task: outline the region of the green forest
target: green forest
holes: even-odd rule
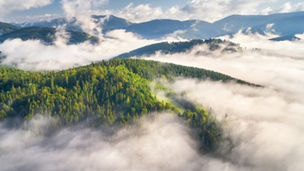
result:
[[[223,52],[234,53],[238,51],[242,51],[242,49],[239,45],[229,41],[218,39],[209,39],[203,40],[199,39],[195,39],[193,40],[181,42],[163,42],[145,46],[126,53],[119,55],[118,58],[127,58],[137,56],[135,57],[149,56],[154,55],[158,52],[160,52],[163,54],[168,54],[183,53],[188,51],[199,45],[206,45],[210,51],[220,50],[221,48],[221,52]],[[224,46],[223,50],[221,47]]]
[[[36,72],[26,71],[4,66],[0,66],[0,119],[3,120],[10,118],[20,117],[26,119],[30,119],[36,114],[47,114],[60,119],[62,125],[77,123],[83,121],[88,121],[93,125],[98,125],[102,124],[111,125],[125,125],[136,120],[141,116],[152,112],[161,111],[168,111],[176,114],[187,121],[196,132],[201,141],[205,149],[213,149],[220,136],[220,129],[215,120],[202,106],[198,106],[189,102],[182,102],[174,97],[174,94],[168,92],[168,100],[159,100],[151,89],[151,82],[159,78],[171,81],[178,77],[194,78],[199,79],[208,79],[216,81],[233,81],[243,84],[250,84],[240,80],[235,79],[229,76],[207,70],[170,64],[156,62],[137,59],[115,59],[108,61],[104,61],[86,66],[74,68],[62,71],[40,72]]]

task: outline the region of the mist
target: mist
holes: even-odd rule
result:
[[[185,123],[174,115],[165,113],[143,118],[135,124],[121,129],[113,135],[109,135],[101,129],[94,129],[79,125],[53,131],[52,125],[57,119],[39,116],[25,122],[20,128],[8,128],[4,122],[0,122],[0,162],[1,170],[50,170],[133,170],[158,170],[239,171],[253,170],[266,171],[299,171],[304,169],[304,137],[303,115],[304,107],[304,66],[303,35],[297,35],[301,40],[276,42],[268,40],[275,35],[244,34],[240,32],[232,37],[220,37],[240,44],[242,50],[235,53],[223,53],[219,51],[209,51],[206,46],[198,46],[185,53],[175,54],[157,54],[143,59],[152,60],[208,69],[226,74],[253,83],[262,85],[264,87],[251,87],[231,82],[227,83],[186,79],[182,78],[166,85],[188,100],[205,107],[214,115],[223,130],[223,139],[218,149],[211,154],[207,154],[199,152],[197,140],[193,139],[191,131]],[[86,42],[74,45],[68,45],[66,41],[69,35],[59,29],[54,45],[46,45],[38,40],[31,40],[23,41],[19,39],[7,40],[0,45],[0,50],[6,57],[1,60],[1,65],[13,66],[21,69],[38,71],[45,70],[60,70],[89,64],[93,62],[110,59],[120,54],[162,40],[147,40],[123,30],[115,30],[102,36],[101,30],[94,30],[96,25],[87,23],[92,21],[85,20],[86,14],[77,20],[90,33],[100,38],[100,42],[96,45]],[[68,17],[81,16],[81,14],[68,12],[71,8],[67,5],[65,13]],[[165,40],[180,40],[168,36]]]
[[[304,125],[303,127],[304,118],[303,113],[304,105],[301,101],[291,100],[292,96],[288,96],[271,88],[258,88],[250,87],[233,83],[225,83],[208,81],[188,80],[179,80],[170,86],[171,88],[180,94],[183,94],[183,98],[187,99],[197,104],[204,105],[216,118],[221,123],[223,130],[223,140],[218,150],[218,155],[223,159],[241,166],[249,166],[254,170],[266,170],[270,171],[275,170],[283,171],[288,170],[302,170],[304,166],[303,164],[304,150],[301,146],[304,142]]]
[[[232,164],[221,162],[218,159],[201,156],[198,152],[198,143],[190,136],[191,132],[184,122],[172,114],[164,113],[155,113],[140,119],[136,124],[121,129],[114,134],[109,135],[101,129],[94,129],[85,127],[81,125],[62,129],[55,132],[50,128],[52,124],[57,122],[54,118],[38,115],[31,120],[25,122],[21,128],[12,129],[5,127],[5,124],[1,123],[0,140],[0,158],[1,170],[5,171],[12,170],[21,170],[25,171],[38,170],[52,171],[57,170],[74,170],[78,171],[88,170],[92,171],[103,170],[128,170],[137,171],[146,170],[150,171],[163,170],[173,171],[180,170],[222,170],[225,168],[235,168]]]
[[[282,171],[289,170],[303,170],[304,149],[302,147],[304,140],[304,128],[303,124],[304,120],[304,91],[302,87],[304,83],[304,79],[302,76],[304,73],[303,48],[303,40],[274,42],[269,40],[269,35],[264,36],[255,34],[250,34],[246,35],[239,33],[228,39],[241,45],[242,50],[236,53],[222,53],[219,51],[212,52],[203,46],[198,46],[187,52],[173,55],[158,54],[149,57],[145,57],[145,59],[209,69],[230,75],[237,78],[253,83],[262,85],[264,87],[251,87],[234,83],[234,82],[227,83],[186,79],[178,79],[175,83],[167,85],[173,90],[177,92],[186,99],[198,104],[205,106],[216,118],[221,123],[223,130],[223,140],[217,152],[219,158],[228,163],[239,166],[235,168],[227,167],[226,170],[245,170],[238,167],[243,167],[253,170],[265,170],[269,171],[276,170]],[[298,35],[300,39],[303,35]]]
[[[69,35],[61,34],[57,34],[54,45],[47,45],[38,40],[31,40],[23,41],[20,39],[7,40],[0,45],[0,50],[5,57],[0,61],[2,65],[14,66],[20,69],[40,71],[43,70],[60,70],[78,66],[86,65],[95,62],[110,59],[120,54],[140,47],[149,44],[154,43],[157,41],[143,39],[138,36],[131,33],[128,33],[123,30],[116,30],[110,32],[105,35],[106,37],[102,38],[98,44],[92,44],[89,42],[85,42],[78,44],[69,45],[66,41]],[[58,31],[59,33],[63,31]]]
[[[299,76],[303,74],[304,59],[303,52],[303,39],[296,41],[282,41],[278,42],[267,40],[271,37],[255,34],[251,34],[245,35],[238,32],[233,38],[229,39],[226,36],[226,39],[240,44],[242,50],[235,53],[223,53],[220,51],[211,51],[204,45],[195,47],[187,52],[172,55],[159,53],[153,56],[143,57],[145,59],[172,63],[186,66],[190,66],[207,69],[223,73],[249,82],[258,84],[276,89],[279,91],[283,90],[287,97],[292,93],[293,95],[289,98],[296,98],[299,100],[303,100],[304,92],[299,86],[304,84],[304,79]],[[303,36],[298,35],[300,39]]]

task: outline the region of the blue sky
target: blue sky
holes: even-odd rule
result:
[[[67,2],[84,3],[106,1],[103,4],[96,7],[93,5],[91,9],[99,13],[111,14],[123,17],[133,21],[143,21],[158,18],[168,18],[185,20],[186,19],[199,19],[209,21],[213,21],[234,14],[268,14],[282,12],[287,12],[300,11],[304,10],[304,0],[257,0],[253,1],[249,0],[211,0],[213,1],[207,0],[14,0],[14,2],[7,2],[7,0],[0,0],[0,11],[0,19],[3,21],[13,21],[41,19],[47,16],[63,16],[65,13],[62,7],[62,2]]]
[[[165,10],[170,7],[176,5],[182,6],[187,3],[187,0],[137,0],[110,0],[101,7],[98,7],[103,10],[105,9],[118,10],[123,8],[132,3],[135,5],[144,4],[149,4],[153,7],[161,7]],[[52,1],[54,2],[49,5],[39,8],[32,8],[28,10],[13,11],[13,12],[6,16],[11,18],[15,17],[24,16],[41,15],[46,14],[55,14],[62,15],[63,11],[61,5],[61,0],[54,0]]]

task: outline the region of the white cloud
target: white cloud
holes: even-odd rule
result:
[[[104,13],[116,15],[127,19],[134,22],[139,22],[148,21],[154,19],[176,19],[181,20],[196,19],[203,20],[211,22],[221,19],[230,15],[238,14],[243,15],[268,14],[280,12],[286,12],[299,11],[304,10],[304,6],[302,2],[299,3],[287,2],[277,9],[270,6],[277,6],[279,2],[276,0],[258,0],[254,1],[242,0],[215,0],[211,1],[207,0],[190,0],[185,6],[181,6],[177,5],[164,10],[160,7],[153,7],[149,4],[143,4],[135,5],[131,3],[122,9],[120,10],[111,10],[103,11]]]
[[[136,22],[141,22],[148,21],[154,19],[188,19],[187,17],[183,16],[184,14],[179,8],[178,6],[174,6],[168,9],[169,10],[164,10],[160,7],[153,7],[152,8],[150,4],[141,4],[137,5],[137,6],[132,3],[131,3],[121,10],[115,11],[108,11],[106,12],[111,13],[120,17],[125,18],[131,21]]]
[[[280,9],[277,11],[280,12],[284,13],[288,12],[299,11],[303,11],[304,9],[304,3],[302,2],[295,3],[287,2],[285,3],[284,3]]]
[[[284,4],[280,10],[280,12],[290,12],[292,10],[292,6],[290,2],[286,2],[288,3],[284,3]]]
[[[54,1],[52,0],[0,0],[0,15],[2,15],[7,14],[13,11],[22,10],[29,10],[27,9],[42,7],[50,4]]]
[[[304,61],[303,40],[274,42],[267,40],[274,35],[265,35],[252,34],[244,35],[240,33],[228,39],[240,44],[244,49],[242,52],[228,55],[217,52],[209,52],[205,46],[198,46],[186,53],[171,55],[158,54],[147,59],[155,60],[215,70],[252,82],[263,84],[265,88],[258,88],[239,85],[232,83],[190,80],[180,80],[170,85],[177,93],[184,94],[184,98],[209,108],[223,126],[225,140],[214,157],[198,153],[195,140],[191,139],[187,128],[174,118],[163,118],[154,122],[144,122],[139,129],[135,128],[121,130],[116,136],[107,137],[102,132],[89,129],[76,130],[72,129],[65,129],[48,138],[23,130],[8,130],[4,128],[0,129],[0,165],[6,170],[16,170],[20,168],[31,170],[143,170],[143,168],[153,170],[209,170],[216,171],[220,170],[243,171],[251,170],[268,171],[284,171],[288,170],[299,171],[303,169],[304,150],[302,146],[304,139],[303,115],[304,107],[304,84],[303,71]],[[44,67],[48,67],[47,61],[53,61],[52,66],[70,67],[74,63],[85,65],[94,54],[106,54],[111,55],[121,48],[125,50],[130,48],[130,45],[139,46],[143,42],[150,43],[150,41],[142,40],[134,35],[121,31],[109,33],[103,45],[89,47],[84,44],[77,46],[68,45],[42,46],[39,42],[29,41],[28,47],[18,45],[24,43],[20,40],[8,41],[1,45],[11,57],[11,63],[18,62],[20,68],[26,68],[21,64],[26,64],[28,68],[36,69],[37,63]],[[29,126],[33,130],[43,130],[36,126]],[[94,51],[100,46],[103,51]],[[32,55],[23,59],[24,54]],[[303,34],[297,36],[303,39]],[[261,50],[251,50],[257,47]],[[65,58],[58,58],[58,56],[65,56]],[[32,59],[35,63],[30,63]]]
[[[95,44],[93,45],[88,42],[86,42],[74,45],[66,45],[66,35],[62,30],[57,32],[57,37],[54,45],[46,45],[37,40],[31,40],[23,41],[19,39],[7,40],[0,45],[0,51],[7,57],[0,62],[4,65],[14,66],[18,68],[29,70],[59,70],[82,65],[86,65],[96,61],[107,60],[120,54],[153,43],[157,41],[142,39],[132,33],[128,33],[123,30],[117,30],[109,32],[101,40],[99,44]]]
[[[184,11],[193,18],[199,17],[205,20],[210,21],[214,21],[233,14],[254,14],[259,13],[258,8],[261,4],[269,3],[269,1],[267,0],[258,0],[254,1],[242,0],[216,0],[212,1],[204,0],[193,0],[187,4],[182,10]]]
[[[187,80],[179,80],[169,86],[175,91],[183,95],[182,97],[195,103],[203,105],[215,115],[218,121],[222,124],[225,138],[219,149],[217,156],[227,163],[239,166],[235,168],[227,166],[226,169],[234,171],[239,170],[280,171],[293,170],[299,171],[303,169],[304,149],[301,147],[304,142],[304,129],[303,125],[304,119],[303,113],[304,107],[304,91],[302,87],[304,80],[302,76],[304,72],[303,40],[295,41],[286,41],[276,42],[267,40],[271,37],[266,36],[249,34],[245,35],[238,33],[231,40],[240,44],[244,48],[242,52],[231,54],[222,54],[218,52],[210,52],[202,46],[195,47],[190,52],[171,55],[158,54],[147,59],[173,63],[183,65],[209,69],[221,72],[251,82],[257,83],[266,86],[262,88],[250,87],[233,83],[227,83],[207,81]]]
[[[141,4],[136,6],[132,3],[127,6],[119,11],[107,11],[108,13],[112,13],[119,16],[126,18],[132,21],[138,22],[147,21],[153,19],[166,18],[183,20],[190,19],[198,19],[207,21],[211,22],[233,14],[258,14],[263,12],[258,8],[263,4],[269,3],[271,2],[275,2],[276,0],[269,1],[265,0],[250,1],[246,0],[216,0],[212,1],[204,0],[192,0],[182,7],[180,6],[174,6],[165,11],[159,7],[152,7],[148,4]],[[269,11],[270,9],[266,10]]]
[[[113,135],[108,135],[101,129],[92,129],[84,127],[76,128],[78,127],[67,128],[50,134],[51,130],[46,118],[40,117],[34,119],[26,123],[26,128],[12,129],[5,128],[4,124],[0,124],[0,159],[1,169],[5,171],[15,171],[19,170],[28,171],[36,170],[53,171],[61,171],[70,170],[81,171],[85,170],[96,171],[111,171],[115,170],[134,171],[140,171],[144,170],[151,171],[157,171],[162,170],[171,171],[198,170],[196,171],[211,170],[216,171],[225,168],[235,168],[232,163],[224,163],[216,159],[204,157],[199,155],[196,142],[191,138],[189,129],[175,115],[162,113],[152,117],[143,118],[135,125],[123,128]]]
[[[94,12],[94,8],[100,7],[101,6],[108,2],[108,0],[61,0],[63,11],[64,9],[65,17],[70,20],[76,19],[77,24],[79,24],[83,31],[96,36],[102,37],[101,28],[100,26],[99,28],[100,23],[95,23],[91,16]]]
[[[172,88],[178,92],[184,94],[184,98],[190,99],[192,101],[210,108],[217,118],[223,125],[223,134],[225,138],[220,147],[218,156],[225,158],[227,163],[235,163],[240,166],[253,170],[266,171],[284,171],[289,170],[300,171],[304,166],[303,164],[304,150],[301,146],[304,141],[304,129],[303,125],[304,119],[303,115],[304,105],[303,101],[291,101],[292,96],[285,96],[279,91],[267,88],[256,88],[238,85],[231,83],[226,84],[207,81],[181,80],[173,84]],[[297,88],[301,88],[301,84],[297,84]],[[251,73],[247,73],[249,78]],[[234,169],[237,170],[244,170],[242,169]]]

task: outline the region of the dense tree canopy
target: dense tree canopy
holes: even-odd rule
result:
[[[158,78],[172,80],[176,77],[183,77],[203,79],[209,79],[217,81],[235,81],[244,84],[249,84],[247,83],[219,73],[201,69],[161,63],[157,62],[134,59],[115,59],[90,65],[56,72],[35,72],[25,71],[8,67],[0,67],[0,118],[3,119],[14,117],[21,117],[27,119],[38,113],[44,114],[48,114],[61,119],[63,124],[69,124],[87,120],[92,120],[94,124],[106,124],[110,125],[114,124],[123,125],[133,121],[142,115],[155,111],[172,111],[188,121],[191,126],[197,130],[198,135],[202,140],[205,147],[212,148],[220,135],[220,130],[211,115],[204,109],[194,104],[182,103],[173,96],[167,96],[176,103],[171,103],[170,100],[160,100],[152,93],[150,82]]]

